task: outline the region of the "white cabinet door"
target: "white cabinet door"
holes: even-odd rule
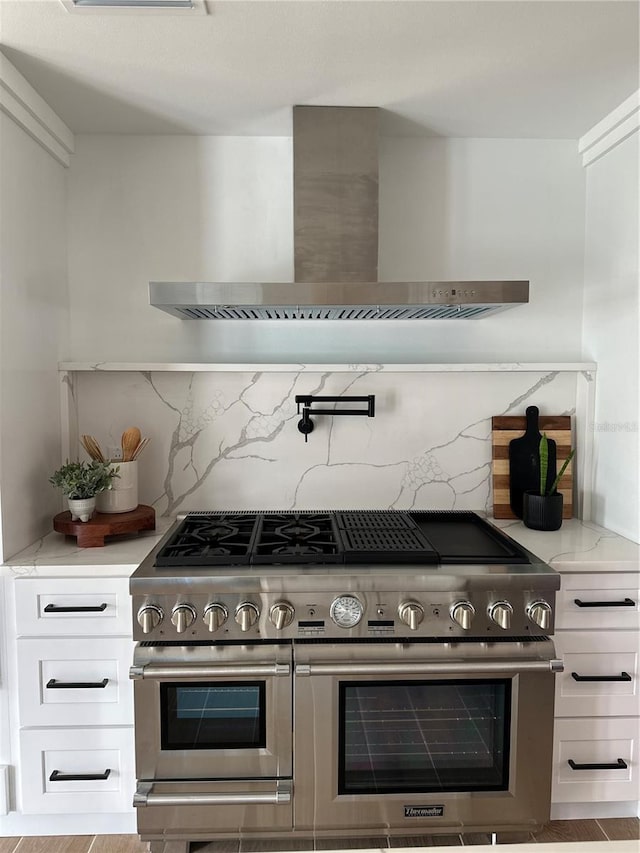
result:
[[[564,661],[564,672],[556,675],[555,716],[562,717],[632,716],[640,714],[640,698],[638,686],[638,660],[640,653],[638,646],[638,633],[634,631],[601,631],[597,632],[561,631],[555,635],[554,640],[558,654]]]
[[[596,574],[571,573],[562,575],[562,584],[556,600],[556,631],[565,629],[582,630],[602,629],[637,630],[640,626],[640,604],[639,575],[634,573]]]
[[[127,638],[114,638],[102,639],[49,639],[23,638],[17,644],[20,676],[18,690],[20,726],[133,725],[133,689],[128,676],[133,654],[133,642]]]
[[[128,578],[80,578],[76,579],[62,578],[19,578],[15,582],[17,636],[83,636],[92,637],[112,635],[132,635],[131,605],[128,587]]]
[[[552,801],[556,803],[637,801],[640,797],[640,787],[638,779],[638,740],[639,734],[637,718],[559,719],[555,723],[552,792]]]
[[[49,814],[111,813],[127,811],[132,808],[135,773],[133,760],[134,744],[133,728],[85,729],[23,729],[20,733],[22,811],[27,814]]]

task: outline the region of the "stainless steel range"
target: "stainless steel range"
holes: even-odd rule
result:
[[[472,512],[195,512],[180,518],[131,578],[136,646],[133,668],[135,705],[138,830],[154,851],[170,840],[186,852],[190,840],[238,837],[337,837],[531,829],[548,820],[550,801],[554,673],[561,670],[551,638],[559,574]]]

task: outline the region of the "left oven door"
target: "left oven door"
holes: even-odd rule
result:
[[[168,645],[140,644],[136,647],[131,675],[134,680],[136,770],[138,780],[209,780],[279,778],[290,777],[292,772],[292,654],[290,646],[273,644],[233,645]]]

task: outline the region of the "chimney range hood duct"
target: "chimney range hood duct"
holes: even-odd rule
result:
[[[529,281],[405,282],[378,282],[378,108],[358,107],[299,107],[293,109],[294,187],[294,241],[295,283],[150,282],[150,304],[182,319],[320,319],[341,320],[477,318],[528,302]]]

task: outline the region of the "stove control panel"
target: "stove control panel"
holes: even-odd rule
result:
[[[187,602],[168,595],[134,597],[134,640],[211,641],[230,640],[291,639],[307,637],[348,638],[414,637],[418,638],[467,636],[490,641],[492,637],[539,636],[553,633],[555,592],[546,590],[543,598],[538,591],[512,586],[508,589],[466,589],[462,595],[458,592],[426,590],[401,593],[386,591],[359,590],[337,595],[331,592],[288,592],[286,598],[280,593],[259,592],[244,594],[222,593],[213,597],[205,592],[193,592]]]

